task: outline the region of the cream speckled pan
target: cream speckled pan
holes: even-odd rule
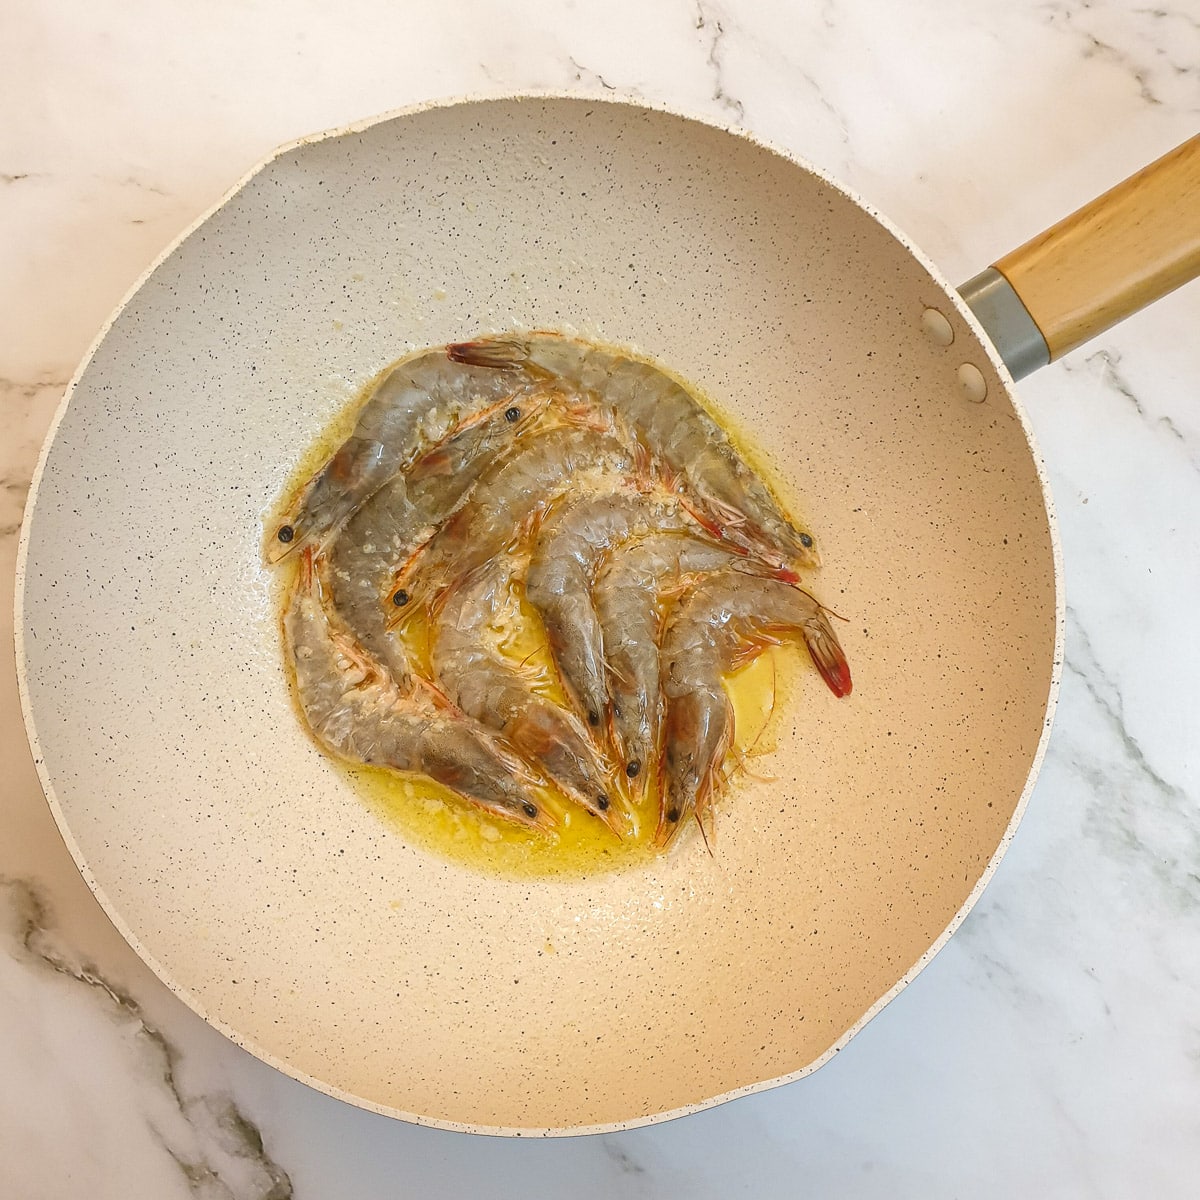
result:
[[[239,1044],[293,1076],[362,1106],[414,1121],[485,1132],[559,1134],[636,1126],[800,1077],[820,1065],[916,974],[960,922],[997,864],[1024,806],[1043,751],[1058,682],[1062,618],[1055,535],[1041,466],[1005,368],[967,306],[905,238],[830,179],[747,136],[642,106],[554,96],[431,106],[287,147],[257,169],[153,266],[106,328],[67,393],[36,475],[22,537],[17,600],[20,679],[30,739],[51,807],[84,876],[129,942],[180,997]],[[819,533],[826,561],[816,589],[852,622],[839,629],[856,677],[853,696],[837,702],[809,672],[792,698],[768,782],[744,782],[722,810],[715,856],[695,838],[658,863],[575,882],[491,878],[414,847],[359,800],[299,727],[282,669],[272,575],[259,560],[263,523],[303,450],[374,372],[410,349],[515,327],[571,330],[644,352],[698,385],[766,453],[792,504]],[[1054,352],[1055,315],[1037,322]]]

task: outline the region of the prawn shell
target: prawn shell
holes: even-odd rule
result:
[[[653,365],[613,350],[550,334],[536,334],[520,342],[504,338],[504,354],[511,360],[523,345],[526,362],[554,376],[623,422],[652,455],[677,472],[709,532],[776,567],[792,566],[812,571],[821,565],[820,551],[811,532],[796,526],[764,481],[746,460],[724,428],[680,381]]]
[[[849,668],[825,610],[809,593],[777,579],[751,575],[732,567],[711,574],[693,587],[676,609],[667,626],[662,647],[662,685],[666,708],[660,776],[662,787],[656,844],[667,845],[685,817],[694,811],[703,815],[712,803],[734,735],[734,714],[723,687],[723,676],[783,637],[802,638],[826,682],[840,696],[832,681],[849,689]]]
[[[390,481],[356,511],[332,541],[327,557],[331,602],[340,619],[361,643],[403,686],[410,678],[412,667],[400,637],[389,627],[388,616],[379,603],[380,591],[388,587],[394,562],[410,557],[467,499],[481,474],[516,446],[522,433],[544,413],[551,395],[544,393],[527,397],[518,409],[508,403],[509,398],[460,423],[449,436],[414,463],[407,476]]]
[[[276,563],[308,547],[322,548],[355,511],[390,480],[408,470],[420,455],[447,437],[459,424],[536,384],[540,373],[509,364],[494,366],[465,363],[451,359],[444,348],[423,352],[398,362],[380,375],[360,408],[352,432],[302,488],[266,540],[264,553],[268,563]]]
[[[502,734],[505,740],[552,778],[563,794],[579,803],[620,837],[629,831],[629,815],[619,802],[623,798],[613,784],[611,769],[597,754],[581,725],[571,714],[535,692],[519,666],[503,661],[489,643],[487,632],[498,620],[517,568],[511,556],[501,556],[480,567],[448,589],[434,610],[431,631],[431,660],[438,683],[462,710]]]
[[[684,590],[699,575],[735,566],[747,573],[768,573],[770,569],[742,558],[735,550],[691,533],[662,532],[625,541],[612,549],[597,576],[592,595],[602,630],[609,698],[612,741],[619,761],[635,767],[633,787],[640,793],[649,774],[648,766],[658,759],[663,709],[660,682],[660,641],[663,633],[660,615],[664,594]]]
[[[566,688],[591,726],[607,729],[611,709],[602,623],[593,598],[593,584],[602,559],[615,546],[642,532],[696,528],[673,496],[663,493],[650,496],[638,482],[618,478],[607,490],[568,495],[545,519],[534,542],[526,579],[525,596],[540,614],[553,655]]]
[[[628,474],[637,459],[633,450],[613,434],[567,424],[532,430],[518,450],[491,468],[478,483],[470,499],[433,536],[423,549],[397,568],[386,594],[380,599],[385,609],[394,604],[399,589],[412,601],[431,609],[448,588],[503,552],[515,541],[534,515],[573,482],[586,473]]]
[[[305,721],[318,744],[330,754],[345,761],[381,767],[403,774],[423,774],[452,790],[461,799],[495,816],[546,833],[558,826],[556,816],[540,802],[531,788],[532,778],[498,741],[426,689],[402,690],[339,623],[328,602],[324,563],[315,562],[311,548],[305,550],[284,617],[285,647],[294,668],[296,696]]]

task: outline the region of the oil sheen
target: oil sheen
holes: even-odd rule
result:
[[[603,823],[553,790],[541,790],[539,800],[560,816],[560,829],[550,836],[493,818],[428,778],[330,759],[332,769],[363,802],[365,810],[420,849],[478,871],[510,877],[580,877],[624,868],[657,857],[650,843],[658,821],[657,778],[650,778],[643,801],[634,809],[635,835],[620,840]],[[777,748],[783,711],[808,658],[800,647],[789,643],[770,647],[723,682],[734,711],[734,744],[725,769],[733,786],[721,790],[717,811],[736,803],[737,777],[756,773],[755,761]],[[534,690],[557,704],[566,702],[537,613],[524,600],[519,581],[491,630],[495,650],[532,677]],[[281,503],[265,517],[267,530],[276,527],[289,502],[353,430],[357,414],[384,372],[379,372],[338,415],[298,462]],[[704,395],[675,375],[721,424],[746,460],[778,497],[782,491],[766,466],[766,458]],[[418,615],[399,629],[416,671],[426,674],[429,660],[428,629]],[[295,576],[295,567],[276,573],[274,583],[280,628]],[[294,675],[288,670],[295,712],[303,725],[303,717],[295,698]],[[701,836],[694,823],[690,836]],[[661,364],[644,359],[661,371]]]
[[[495,819],[467,804],[425,777],[403,776],[382,769],[339,764],[340,773],[378,816],[421,847],[474,868],[511,877],[552,876],[577,877],[615,869],[656,857],[650,844],[657,822],[657,781],[651,778],[644,801],[635,809],[636,835],[619,840],[603,823],[555,792],[542,792],[540,801],[560,815],[561,827],[555,837],[541,835]],[[723,682],[735,712],[735,749],[729,760],[733,783],[740,772],[754,772],[756,760],[776,748],[782,710],[792,689],[803,652],[789,644],[770,648]],[[537,668],[536,691],[557,702],[565,700],[534,613],[523,603],[519,605],[520,618],[500,634],[506,659]],[[423,631],[414,625],[406,630],[406,641],[415,648],[423,641]]]

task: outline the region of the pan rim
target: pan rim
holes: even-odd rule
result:
[[[976,317],[946,276],[900,228],[851,188],[801,156],[745,128],[619,89],[600,97],[578,89],[495,90],[430,99],[303,136],[281,144],[259,159],[159,252],[134,281],[104,321],[74,371],[51,420],[34,469],[20,527],[14,583],[14,635],[18,689],[23,723],[42,790],[62,839],[87,886],[119,934],[162,983],[194,1013],[236,1045],[283,1074],[322,1093],[368,1111],[421,1126],[490,1136],[537,1138],[581,1136],[616,1132],[665,1122],[803,1079],[827,1063],[921,973],[951,938],[979,900],[1006,853],[1023,818],[1044,761],[1061,688],[1066,619],[1061,541],[1045,462],[1011,375]],[[93,874],[69,826],[45,764],[30,697],[25,626],[25,595],[32,519],[49,456],[77,386],[117,320],[162,264],[268,166],[292,151],[338,137],[364,132],[376,125],[438,109],[526,101],[574,101],[642,109],[692,122],[742,139],[806,171],[868,215],[897,240],[938,285],[991,364],[1022,431],[1036,473],[1051,544],[1054,579],[1054,648],[1041,733],[1013,814],[977,882],[942,933],[892,987],[872,1004],[823,1054],[797,1071],[749,1084],[673,1109],[620,1121],[564,1126],[510,1126],[479,1124],[431,1117],[365,1099],[302,1071],[212,1015],[198,993],[178,983],[139,940]]]

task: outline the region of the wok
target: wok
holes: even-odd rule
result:
[[[823,173],[744,134],[645,106],[567,97],[517,97],[427,106],[285,147],[253,171],[155,263],[103,330],[69,388],[39,463],[22,533],[17,590],[18,659],[25,722],[48,801],[84,877],[134,950],[201,1016],[265,1061],[335,1096],[407,1120],[495,1134],[563,1134],[639,1125],[795,1079],[823,1064],[930,960],[975,902],[1014,833],[1044,753],[1059,680],[1063,624],[1059,553],[1044,470],[1010,380],[1200,270],[1198,139],[973,281],[963,299],[895,228]],[[512,880],[476,871],[410,843],[359,798],[304,734],[288,699],[272,576],[259,557],[263,526],[301,455],[369,377],[408,350],[513,328],[556,328],[635,348],[692,381],[764,455],[787,500],[819,533],[825,562],[812,587],[850,622],[840,629],[856,678],[853,696],[838,702],[810,672],[789,696],[780,747],[723,807],[714,854],[695,838],[655,862],[581,878]]]

